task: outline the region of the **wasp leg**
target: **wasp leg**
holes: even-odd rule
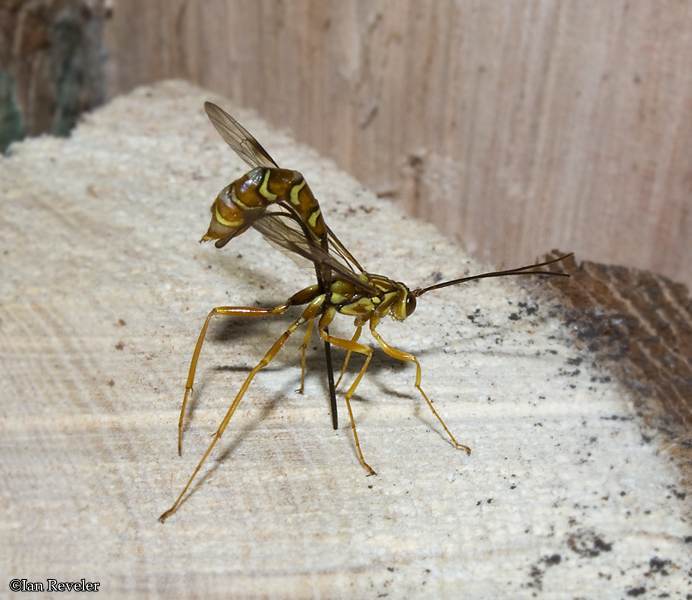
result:
[[[341,369],[338,379],[334,388],[338,389],[340,383],[344,375],[349,363],[352,352],[351,350],[348,350],[343,363]],[[362,325],[358,325],[354,334],[351,340],[353,343],[357,342],[360,336],[362,329]]]
[[[313,319],[320,311],[325,296],[321,295],[312,301],[304,311],[274,343],[257,365],[253,368],[244,381],[216,431],[210,443],[186,484],[172,506],[159,517],[159,521],[163,523],[169,517],[176,512],[185,494],[199,471],[223,434],[249,386],[257,373],[268,365],[278,353],[291,335],[297,328],[308,320]]]
[[[421,386],[422,372],[420,364],[416,357],[409,353],[394,348],[385,341],[376,330],[377,321],[371,319],[370,326],[370,330],[373,336],[385,353],[395,359],[404,362],[413,362],[416,367],[416,375],[415,386],[419,391],[435,416],[446,432],[455,448],[463,450],[469,455],[471,452],[471,448],[458,442],[446,425],[444,421],[435,408]]]
[[[284,304],[272,308],[229,306],[214,307],[209,313],[202,327],[192,356],[187,379],[184,396],[181,407],[178,425],[178,454],[182,455],[182,440],[185,414],[188,401],[192,395],[197,363],[207,332],[211,318],[217,315],[247,317],[262,317],[283,314],[288,308],[289,304]]]
[[[345,395],[345,400],[350,420],[351,427],[359,460],[361,464],[366,471],[368,476],[372,475],[376,475],[376,473],[365,460],[363,454],[359,441],[354,417],[350,401],[367,369],[371,360],[373,351],[367,346],[345,339],[332,336],[325,331],[326,328],[334,317],[334,310],[330,309],[323,314],[319,322],[318,329],[320,335],[324,340],[329,342],[350,352],[356,352],[366,356],[363,366],[352,384]]]
[[[313,327],[314,323],[314,319],[310,319],[307,324],[305,335],[302,343],[300,347],[301,353],[301,380],[300,387],[298,391],[299,393],[303,394],[304,390],[304,385],[306,368],[307,364],[306,357],[306,353],[312,334]]]

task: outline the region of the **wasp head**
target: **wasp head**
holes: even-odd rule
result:
[[[416,305],[416,298],[405,285],[401,283],[397,283],[397,294],[395,299],[391,305],[389,311],[391,316],[396,320],[403,321],[415,311]]]

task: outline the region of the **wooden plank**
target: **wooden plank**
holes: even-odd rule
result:
[[[182,459],[176,455],[176,425],[187,365],[199,328],[211,305],[276,303],[314,279],[250,232],[221,251],[196,243],[208,224],[210,199],[245,168],[216,135],[200,106],[209,93],[180,82],[140,89],[87,117],[67,141],[45,137],[16,144],[9,158],[0,159],[0,253],[3,263],[0,297],[1,449],[0,568],[6,582],[13,578],[101,581],[100,595],[107,597],[425,597],[549,597],[614,597],[641,594],[677,596],[688,590],[689,534],[683,478],[671,462],[666,439],[638,416],[638,401],[593,348],[583,347],[565,295],[535,281],[488,280],[423,296],[415,313],[402,324],[388,320],[379,329],[389,342],[420,356],[424,386],[452,430],[475,451],[469,456],[452,448],[413,386],[414,372],[376,353],[354,403],[363,450],[379,476],[367,478],[356,459],[348,423],[332,431],[318,345],[313,349],[304,396],[299,395],[298,340],[292,342],[256,380],[202,478],[179,512],[163,526],[155,521],[183,484],[245,374],[287,325],[289,319],[214,322],[202,359]],[[290,158],[303,169],[333,228],[367,267],[417,286],[483,269],[431,226],[405,216],[316,154],[246,112],[232,110],[282,164]],[[677,323],[688,301],[676,293],[659,317]],[[645,275],[624,277],[608,289],[626,297],[623,289]],[[351,319],[338,318],[332,330],[347,336],[353,331]]]
[[[653,3],[618,0],[607,2],[420,2],[416,0],[360,2],[208,0],[204,2],[119,0],[110,34],[111,54],[117,71],[112,82],[114,92],[127,90],[136,84],[173,76],[189,78],[259,111],[276,126],[290,128],[299,140],[312,145],[380,194],[395,199],[411,213],[434,222],[478,257],[505,263],[531,260],[537,247],[571,247],[586,259],[644,268],[692,285],[692,220],[690,212],[692,137],[692,69],[692,3],[673,0]]]
[[[48,132],[58,135],[67,135],[75,124],[81,113],[103,103],[105,91],[103,29],[108,12],[103,0],[35,0],[29,3],[18,0],[6,0],[0,3],[0,119],[0,151],[4,151],[10,143],[27,135],[35,135]]]
[[[549,285],[557,289],[557,294],[547,296],[560,303],[562,319],[574,333],[578,347],[588,352],[593,364],[605,369],[626,388],[638,415],[655,434],[658,444],[664,447],[680,468],[687,494],[692,486],[692,328],[692,300],[686,287],[661,276],[623,267],[585,262],[577,266],[573,261],[567,267],[573,276],[569,284],[559,281],[548,281]],[[579,370],[580,361],[573,364]]]

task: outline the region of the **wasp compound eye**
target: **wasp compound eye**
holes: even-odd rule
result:
[[[417,305],[415,296],[411,294],[409,294],[406,301],[406,316],[410,316],[415,310]]]

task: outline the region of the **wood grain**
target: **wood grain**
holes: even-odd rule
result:
[[[606,369],[627,389],[638,415],[677,462],[683,476],[686,493],[692,494],[692,300],[685,286],[658,275],[620,266],[583,262],[579,265],[573,260],[563,266],[572,276],[570,281],[550,280],[546,284],[557,292],[547,296],[558,303],[562,319],[574,334],[578,346],[587,352],[593,365]],[[573,365],[577,370],[582,361],[575,361]],[[544,286],[535,293],[547,293]]]
[[[105,0],[4,0],[0,5],[0,121],[0,151],[4,151],[11,142],[20,139],[25,135],[38,135],[44,133],[67,135],[74,126],[81,113],[103,103],[105,91],[103,29],[108,13]]]
[[[626,1],[424,2],[413,0],[362,2],[208,0],[204,2],[173,0],[118,0],[109,37],[113,62],[112,93],[125,91],[137,84],[173,76],[191,79],[258,111],[276,126],[290,128],[299,140],[311,144],[367,185],[460,240],[475,256],[503,263],[525,262],[551,247],[570,247],[585,259],[645,268],[692,284],[692,172],[689,159],[692,154],[692,3],[670,0],[655,3]]]

